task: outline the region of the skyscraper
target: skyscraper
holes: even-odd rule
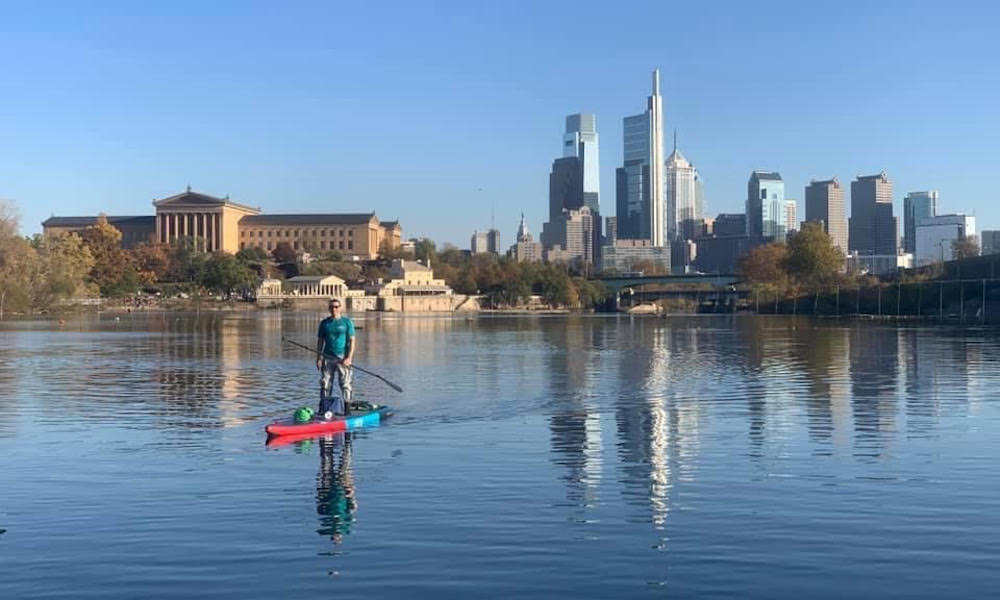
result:
[[[534,241],[527,227],[523,212],[517,232],[516,241],[511,247],[508,253],[516,262],[530,262],[541,261],[543,256],[543,252],[541,243]]]
[[[1000,231],[996,230],[983,230],[981,234],[981,255],[990,255],[1000,252]]]
[[[797,207],[797,201],[793,199],[785,199],[784,220],[784,224],[786,233],[793,232],[798,230]]]
[[[861,255],[896,255],[898,248],[898,218],[893,215],[892,196],[892,184],[885,172],[879,174],[859,177],[851,183],[851,216],[849,220],[849,250],[857,252]]]
[[[581,175],[582,197],[582,205],[588,206],[595,215],[600,211],[599,201],[600,182],[599,175],[599,143],[596,128],[596,118],[594,114],[587,113],[570,115],[566,119],[566,131],[563,144],[564,157],[576,157],[579,161]],[[568,206],[564,208],[579,208],[579,206]]]
[[[563,157],[554,160],[550,176],[549,205],[549,223],[555,223],[561,219],[565,211],[576,211],[586,206],[595,219],[596,225],[590,230],[595,238],[587,245],[594,253],[588,260],[595,263],[598,259],[597,254],[600,243],[601,231],[599,215],[599,190],[598,135],[596,131],[596,120],[594,114],[575,114],[567,117],[565,133],[563,137]]]
[[[595,251],[592,245],[594,240],[594,221],[592,213],[588,207],[584,206],[579,209],[565,211],[557,218],[543,224],[541,239],[547,259],[551,262],[557,261],[564,262],[578,262],[582,264],[594,264]]]
[[[936,262],[954,259],[954,243],[976,234],[976,228],[975,217],[962,214],[940,215],[922,218],[917,221],[915,229],[915,243],[914,266],[924,266]]]
[[[487,231],[487,251],[498,256],[500,253],[500,249],[501,243],[499,230],[495,228],[492,228]]]
[[[470,250],[472,254],[488,253],[499,254],[500,240],[500,235],[498,229],[492,228],[484,232],[475,231],[471,237],[470,242]]]
[[[553,163],[549,181],[550,186],[549,193],[549,221],[554,220],[565,210],[572,210],[577,209],[584,205],[582,171],[579,159],[576,156],[557,158]]]
[[[682,238],[682,224],[686,221],[693,221],[701,218],[698,193],[698,173],[691,163],[678,151],[675,131],[673,152],[667,157],[665,164],[665,192],[666,240],[671,241]]]
[[[748,182],[748,194],[746,204],[747,226],[747,234],[753,236],[761,236],[774,240],[784,240],[786,231],[786,210],[784,192],[784,183],[779,173],[767,171],[754,171]]]
[[[647,109],[644,113],[624,118],[623,151],[625,164],[616,170],[616,189],[617,237],[623,239],[649,239],[654,246],[663,246],[667,235],[665,216],[664,196],[662,121],[662,100],[659,93],[659,70],[653,70],[652,94],[647,101]]]
[[[834,245],[838,247],[845,255],[848,250],[848,232],[843,189],[838,179],[835,177],[829,180],[818,181],[813,179],[805,189],[805,221],[821,222],[825,231],[830,237]]]
[[[472,254],[479,254],[488,252],[487,237],[487,232],[481,232],[477,230],[472,234],[470,242],[470,250]]]
[[[921,219],[936,216],[939,196],[937,191],[909,192],[904,198],[904,252],[915,253],[916,249],[916,230],[917,224]]]

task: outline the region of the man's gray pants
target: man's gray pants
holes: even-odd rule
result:
[[[321,372],[320,387],[320,414],[330,411],[341,415],[346,413],[345,406],[351,401],[352,393],[352,379],[353,371],[352,367],[345,366],[338,361],[324,360]],[[331,397],[332,387],[334,379],[338,380],[341,395]]]

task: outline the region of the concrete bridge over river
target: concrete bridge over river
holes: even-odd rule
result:
[[[617,310],[624,299],[627,304],[649,302],[660,299],[677,299],[694,300],[700,304],[711,303],[716,312],[721,305],[728,310],[734,310],[738,300],[746,298],[748,292],[737,287],[739,280],[735,274],[684,274],[682,275],[635,275],[604,277],[594,277],[594,281],[600,281],[606,285],[612,293],[610,310]],[[658,289],[647,289],[655,285]]]

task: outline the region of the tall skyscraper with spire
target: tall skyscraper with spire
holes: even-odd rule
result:
[[[680,152],[677,146],[677,135],[674,131],[673,151],[667,158],[665,164],[665,190],[666,240],[670,241],[684,239],[683,230],[685,221],[692,221],[702,218],[698,195],[698,174],[696,169]]]
[[[659,70],[654,70],[652,76],[652,95],[647,98],[647,109],[644,113],[623,118],[624,130],[623,143],[624,165],[616,170],[616,189],[617,237],[621,239],[648,239],[653,246],[663,246],[668,238],[666,211],[664,200],[664,169],[662,121],[662,101],[659,89]]]

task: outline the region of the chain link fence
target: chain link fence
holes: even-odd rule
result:
[[[839,287],[829,293],[821,293],[791,299],[755,292],[750,299],[757,314],[795,314],[821,316],[847,316],[914,317],[959,320],[965,322],[1000,323],[1000,279],[955,279],[957,280],[905,283],[899,282],[857,287]]]

